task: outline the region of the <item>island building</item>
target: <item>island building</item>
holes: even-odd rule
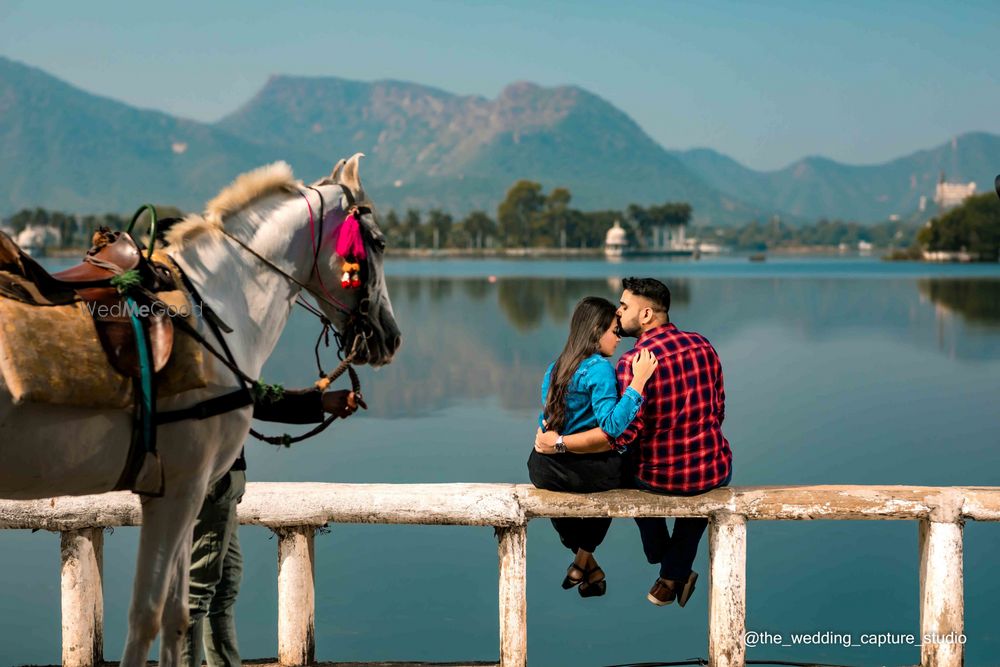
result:
[[[962,204],[967,199],[976,193],[976,185],[975,181],[966,183],[946,181],[944,172],[942,172],[939,180],[936,186],[934,201],[941,213]]]
[[[612,227],[607,231],[604,246],[605,256],[613,258],[622,257],[628,245],[626,231],[621,225],[619,221],[615,220]]]
[[[41,256],[45,254],[47,248],[59,246],[61,242],[61,232],[57,227],[46,225],[29,224],[18,234],[14,240],[16,244],[29,254],[35,256]]]
[[[653,227],[649,231],[644,243],[635,248],[630,247],[626,231],[618,220],[615,220],[612,227],[607,230],[604,246],[605,255],[611,259],[628,255],[661,256],[697,256],[703,253],[723,253],[726,249],[714,243],[704,242],[696,238],[688,236],[686,232],[686,223],[674,223]]]

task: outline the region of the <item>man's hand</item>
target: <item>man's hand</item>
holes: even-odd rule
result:
[[[355,412],[358,407],[357,397],[353,391],[343,390],[325,392],[322,397],[322,405],[324,411],[342,418],[346,418]]]
[[[534,448],[537,453],[548,455],[555,454],[555,444],[559,434],[552,431],[543,431],[537,428]]]

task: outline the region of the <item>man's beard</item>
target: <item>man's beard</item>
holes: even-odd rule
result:
[[[620,319],[618,319],[618,324],[616,332],[620,337],[627,337],[638,338],[639,332],[638,326],[631,330],[627,329]]]

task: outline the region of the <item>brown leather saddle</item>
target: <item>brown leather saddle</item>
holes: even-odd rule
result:
[[[130,315],[131,311],[138,314],[149,339],[153,370],[159,372],[170,358],[174,336],[168,309],[156,299],[156,293],[177,289],[169,268],[144,257],[130,234],[101,229],[94,234],[93,245],[80,264],[56,273],[49,273],[6,235],[0,232],[0,295],[35,306],[54,306],[82,302],[90,313],[106,356],[116,371],[127,377],[138,378],[141,374],[135,330]],[[123,275],[134,289],[128,289],[131,304],[116,284],[121,284]]]

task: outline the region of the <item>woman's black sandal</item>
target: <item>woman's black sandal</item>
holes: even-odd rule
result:
[[[579,594],[582,598],[596,597],[603,596],[606,592],[606,581],[604,571],[598,566],[586,572],[586,581],[581,582],[578,590]],[[591,581],[591,575],[600,573],[599,579]]]
[[[563,589],[568,590],[582,583],[588,577],[588,571],[577,565],[574,561],[567,570],[567,574],[564,579],[561,585]],[[575,570],[582,575],[578,578],[570,577],[570,573]]]

